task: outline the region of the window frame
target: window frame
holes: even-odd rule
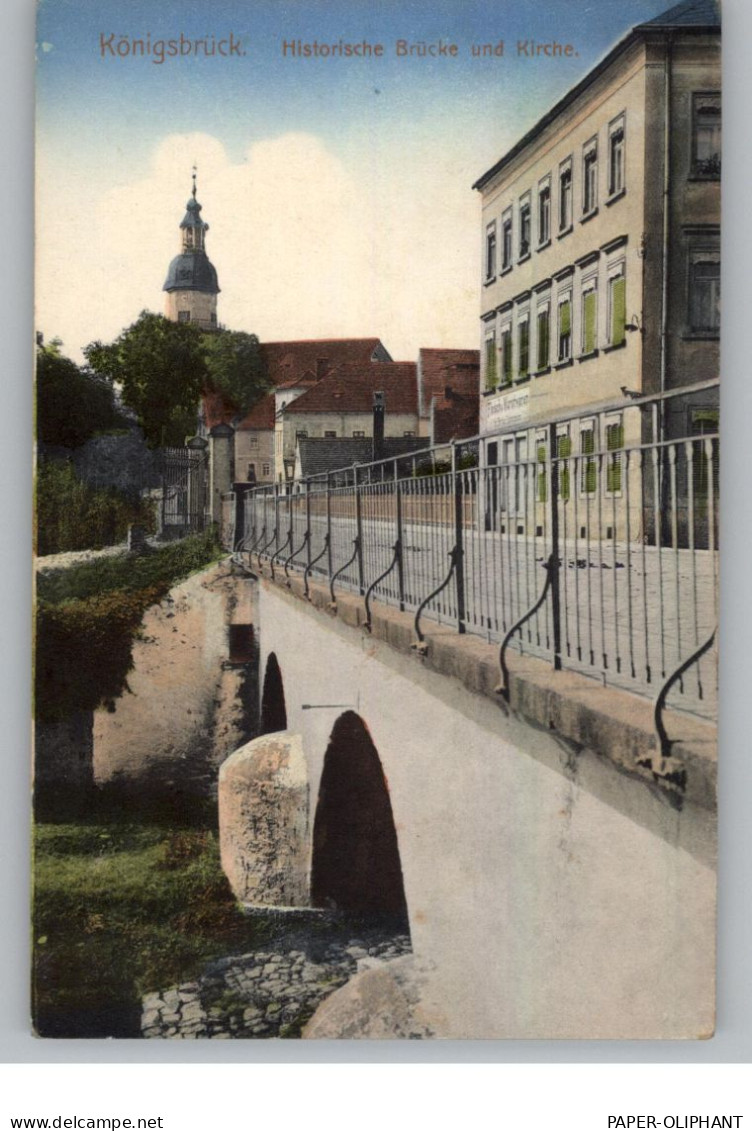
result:
[[[486,225],[484,252],[484,279],[486,283],[493,281],[496,277],[497,242],[496,219]]]
[[[719,180],[721,176],[722,160],[722,111],[720,91],[693,91],[691,98],[691,133],[690,178],[700,180]],[[703,113],[718,118],[718,151],[709,158],[699,158],[698,149],[700,117]]]
[[[579,451],[578,456],[579,461],[578,476],[578,492],[580,497],[588,499],[593,498],[597,495],[598,476],[597,457],[598,446],[597,435],[597,417],[584,417],[579,419],[578,426]],[[592,447],[588,448],[583,442],[583,436],[592,435]]]
[[[537,251],[542,250],[551,244],[551,175],[548,174],[538,182],[537,203]]]
[[[712,230],[704,231],[700,230],[687,232],[686,293],[685,315],[686,321],[685,338],[716,341],[720,339],[721,320],[721,262],[720,231],[715,226]],[[695,317],[698,278],[695,270],[701,264],[713,264],[716,269],[715,275],[706,277],[714,280],[717,293],[714,304],[712,294],[710,302],[717,307],[717,318],[707,326],[698,324]]]
[[[624,417],[622,413],[606,413],[603,419],[604,441],[605,474],[603,478],[604,496],[611,498],[621,498],[623,491],[623,483],[625,467],[622,457],[625,445],[624,434]],[[617,437],[613,436],[613,429],[617,429]],[[615,445],[611,447],[613,439],[617,439]]]
[[[626,193],[626,112],[623,111],[609,123],[608,132],[608,149],[607,153],[608,167],[608,197],[606,203],[612,203]],[[615,180],[614,142],[621,135],[620,161],[619,165],[620,177],[618,185]]]
[[[574,304],[571,286],[557,295],[557,319],[556,323],[557,343],[557,364],[566,364],[572,361],[573,357]],[[561,348],[563,336],[562,327],[562,309],[566,304],[569,308],[569,330],[567,336],[567,351],[563,354]]]
[[[599,172],[598,165],[598,139],[597,134],[583,145],[582,156],[582,221],[586,220],[598,213],[599,188],[598,181]],[[592,167],[592,199],[590,199],[590,191],[591,179],[588,173]]]
[[[558,234],[561,238],[572,231],[573,227],[574,209],[573,210],[574,196],[573,160],[571,155],[559,164],[559,189],[558,212]],[[568,178],[568,212],[567,216],[563,216],[563,209],[564,195],[562,190],[565,178]]]
[[[607,328],[608,340],[607,349],[623,348],[626,344],[626,334],[627,314],[626,291],[627,284],[626,275],[626,257],[622,256],[608,265],[607,276]],[[620,336],[615,335],[614,319],[615,315],[615,298],[614,289],[619,280],[623,281],[624,292],[623,297],[623,321]]]
[[[580,297],[580,359],[586,359],[598,355],[599,327],[598,308],[599,304],[598,295],[598,278],[597,273],[592,273],[581,280]],[[588,295],[593,295],[594,301],[594,320],[591,349],[587,348],[588,343],[587,338],[588,328],[587,324],[586,301]]]
[[[518,249],[517,263],[525,262],[530,256],[532,251],[532,226],[531,195],[529,191],[520,198],[519,206]],[[527,242],[523,244],[523,238],[527,229]]]
[[[513,210],[510,205],[501,215],[501,265],[500,269],[502,274],[512,269],[514,264],[514,249]]]

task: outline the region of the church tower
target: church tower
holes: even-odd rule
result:
[[[217,329],[217,296],[220,290],[215,269],[207,256],[205,248],[205,235],[210,226],[201,219],[202,208],[196,198],[196,170],[194,166],[191,198],[187,204],[187,211],[180,225],[181,237],[181,252],[171,261],[163,288],[166,293],[165,316],[172,321],[190,322],[205,330]]]

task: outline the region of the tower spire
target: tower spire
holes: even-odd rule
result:
[[[194,162],[192,169],[192,196],[194,200],[196,199],[197,189],[197,164]]]

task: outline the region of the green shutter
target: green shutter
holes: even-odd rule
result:
[[[519,325],[519,377],[525,377],[528,375],[529,367],[529,323],[526,321]]]
[[[549,364],[549,312],[546,310],[539,313],[538,318],[538,348],[537,369],[545,369]]]
[[[571,440],[569,436],[562,434],[557,437],[557,454],[559,458],[558,469],[559,491],[559,496],[564,500],[569,500],[571,487],[569,466],[567,461],[571,453]]]
[[[543,444],[537,446],[537,459],[538,463],[537,474],[537,492],[538,502],[545,503],[547,498],[546,465],[546,446]]]
[[[612,281],[611,290],[612,309],[611,314],[611,344],[615,346],[621,345],[625,339],[626,309],[626,279],[621,276]]]
[[[584,295],[583,308],[583,321],[584,325],[583,346],[583,353],[588,354],[594,352],[596,347],[596,295],[595,291],[589,291]]]
[[[594,494],[596,490],[597,472],[595,459],[585,458],[581,463],[582,490],[586,494]],[[581,432],[581,453],[585,456],[589,456],[595,452],[595,433],[593,429]]]
[[[486,340],[486,389],[491,390],[496,389],[497,383],[496,360],[496,354],[495,337]]]
[[[512,348],[511,331],[505,330],[502,335],[503,361],[503,376],[505,383],[511,383],[513,375],[513,365]]]

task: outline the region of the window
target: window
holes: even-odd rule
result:
[[[264,463],[262,466],[262,472],[263,476],[268,477],[271,472],[271,468],[269,463]]]
[[[496,274],[496,225],[495,222],[487,227],[486,231],[485,274],[486,280],[490,280],[494,278]]]
[[[563,501],[567,501],[571,494],[571,487],[569,461],[571,454],[571,441],[568,424],[557,429],[557,452],[558,494]]]
[[[594,282],[589,284],[583,292],[582,299],[582,354],[586,356],[595,353],[597,344],[597,292]]]
[[[415,431],[411,431],[409,430],[403,432],[403,437],[410,438],[415,437]]]
[[[551,197],[550,182],[548,180],[540,185],[538,196],[538,240],[539,246],[547,245],[550,241],[550,215]]]
[[[571,294],[566,296],[558,303],[558,346],[557,355],[560,363],[571,359],[572,310]]]
[[[520,218],[519,223],[520,227],[519,238],[519,258],[520,260],[530,255],[531,234],[531,211],[529,198],[520,203]]]
[[[550,361],[550,308],[548,304],[543,307],[538,309],[537,316],[537,370],[543,370],[548,368]]]
[[[353,438],[365,438],[365,431],[353,431],[352,436],[353,434]]]
[[[606,468],[606,493],[614,495],[620,493],[622,488],[622,450],[624,446],[624,430],[621,415],[606,418],[605,422],[607,459]]]
[[[561,167],[559,181],[559,230],[562,234],[571,229],[573,220],[572,207],[572,166],[571,160]]]
[[[595,423],[593,419],[580,421],[580,495],[592,495],[596,492],[597,475],[595,453]]]
[[[720,259],[717,253],[698,250],[691,255],[690,262],[689,285],[689,324],[690,332],[718,336],[720,329]]]
[[[536,437],[536,498],[539,503],[545,503],[547,500],[547,468],[546,464],[547,456],[547,437],[545,432],[539,432]]]
[[[498,383],[495,333],[492,333],[485,338],[485,387],[487,391],[494,391]]]
[[[608,177],[608,188],[609,196],[614,196],[622,193],[625,187],[625,120],[623,114],[609,126]]]
[[[511,208],[502,216],[502,271],[509,269],[512,265],[513,251],[512,221]]]
[[[721,177],[721,109],[720,94],[714,93],[693,94],[692,172],[693,176],[714,179]]]
[[[717,436],[719,425],[719,412],[717,408],[708,407],[690,410],[690,436],[701,437],[709,436],[714,438],[706,440],[696,440],[692,445],[692,476],[695,504],[707,502],[712,483],[714,496],[718,491],[719,451]]]
[[[211,312],[210,315],[210,322],[213,326],[217,324],[217,317],[215,312]]]
[[[324,430],[324,438],[336,438],[338,433],[334,430]]]
[[[518,325],[518,378],[526,378],[529,374],[529,323],[528,316],[526,315],[520,321]]]
[[[297,430],[295,436],[296,434],[296,441],[308,438],[308,434],[307,430]]]
[[[248,435],[248,444],[249,448],[258,448],[258,437],[254,435]]]
[[[597,143],[594,139],[586,148],[583,155],[583,215],[588,216],[596,210],[598,201],[597,184],[598,169],[597,156]]]
[[[256,478],[256,470],[255,463],[249,463],[247,467],[247,477],[246,477],[249,482],[255,482]]]
[[[182,323],[190,322],[191,318],[190,311],[183,310],[178,312],[178,321]]]
[[[625,341],[626,311],[626,280],[621,267],[618,274],[612,275],[609,279],[609,342],[612,347],[623,345]]]
[[[513,376],[513,358],[512,335],[511,326],[508,325],[502,329],[501,334],[502,379],[504,384],[508,384],[512,382]]]

